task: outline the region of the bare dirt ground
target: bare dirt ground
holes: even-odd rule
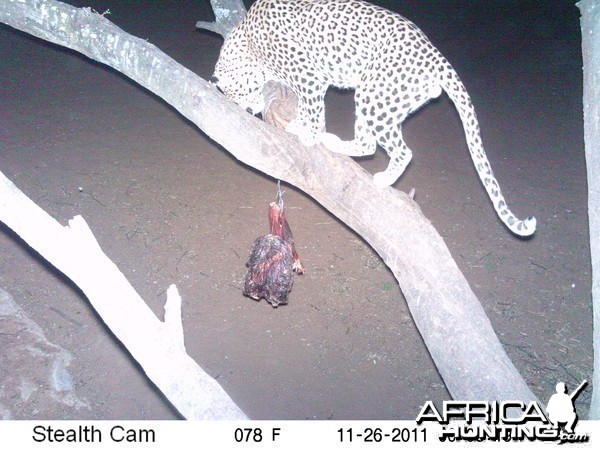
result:
[[[267,232],[267,208],[275,193],[275,181],[241,165],[163,102],[110,69],[0,25],[0,168],[13,182],[61,223],[80,213],[87,220],[103,248],[160,318],[168,285],[176,282],[184,300],[184,323],[188,353],[220,383],[251,419],[414,419],[425,401],[450,398],[415,326],[396,282],[377,255],[356,235],[304,194],[286,185],[287,214],[307,273],[297,279],[288,306],[276,308],[241,296],[246,260],[254,238]],[[457,113],[444,94],[405,123],[405,134],[416,156],[395,187],[406,191],[415,186],[419,205],[440,232],[488,314],[510,357],[541,401],[547,401],[559,380],[572,387],[592,374],[590,270],[583,130],[579,11],[570,2],[466,1],[408,1],[385,4],[416,22],[454,65],[472,96],[479,118],[488,155],[512,210],[520,216],[535,215],[540,226],[533,240],[515,239],[498,221],[472,166]],[[0,225],[0,287],[7,291],[53,342],[74,355],[69,368],[78,395],[89,407],[47,409],[13,396],[13,418],[168,419],[178,417],[103,324],[76,288],[43,262],[6,228]],[[204,78],[210,76],[222,41],[218,36],[194,30],[195,20],[211,18],[205,0],[172,2],[88,0],[76,3],[111,12],[110,19],[133,35],[145,38]],[[332,93],[328,99],[329,127],[346,138],[352,133],[352,93]],[[388,158],[382,152],[360,163],[372,173],[384,167]],[[577,398],[578,413],[586,415],[591,392],[590,386]],[[0,361],[0,374],[17,376],[24,368]]]

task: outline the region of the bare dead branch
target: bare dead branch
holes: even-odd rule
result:
[[[181,299],[175,286],[168,288],[164,322],[160,322],[112,261],[104,254],[84,219],[80,216],[71,219],[67,227],[62,226],[32,201],[0,172],[0,219],[35,250],[79,286],[105,323],[139,363],[149,377],[183,416],[189,419],[243,419],[247,418],[217,382],[198,366],[186,353],[181,320]]]

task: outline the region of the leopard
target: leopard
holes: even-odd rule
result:
[[[416,25],[399,14],[362,0],[257,0],[250,8],[244,18],[225,38],[210,83],[230,99],[252,114],[262,113],[265,107],[262,87],[269,82],[283,83],[297,96],[296,117],[287,124],[286,131],[296,135],[302,144],[309,146],[320,144],[332,152],[354,157],[374,155],[378,145],[388,153],[389,161],[386,169],[373,175],[374,184],[381,189],[392,186],[404,172],[412,158],[412,152],[403,138],[402,126],[405,119],[427,103],[445,92],[455,106],[463,126],[468,148],[477,173],[500,220],[517,236],[526,237],[534,234],[537,220],[531,216],[523,220],[517,218],[509,209],[483,147],[479,124],[471,98],[454,68]],[[354,91],[355,114],[354,139],[345,141],[325,129],[325,97],[328,89],[332,87]]]

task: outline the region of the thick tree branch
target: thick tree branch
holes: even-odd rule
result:
[[[414,202],[405,194],[391,188],[380,190],[375,187],[369,174],[349,158],[331,153],[320,146],[309,148],[302,146],[296,138],[243,112],[200,78],[175,62],[149,43],[128,35],[104,18],[85,9],[75,9],[51,0],[26,0],[22,2],[6,1],[0,6],[0,20],[24,31],[79,51],[120,71],[164,99],[242,162],[274,177],[291,183],[309,194],[363,237],[380,254],[399,282],[415,321],[434,360],[452,396],[458,399],[499,400],[519,399],[525,401],[536,399],[505,353],[482,307],[455,263],[442,239]]]

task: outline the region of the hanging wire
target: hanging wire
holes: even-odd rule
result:
[[[283,211],[284,204],[283,199],[283,195],[285,191],[282,191],[281,189],[280,180],[278,180],[277,183],[277,187],[276,202],[277,202],[281,212],[282,211]]]

